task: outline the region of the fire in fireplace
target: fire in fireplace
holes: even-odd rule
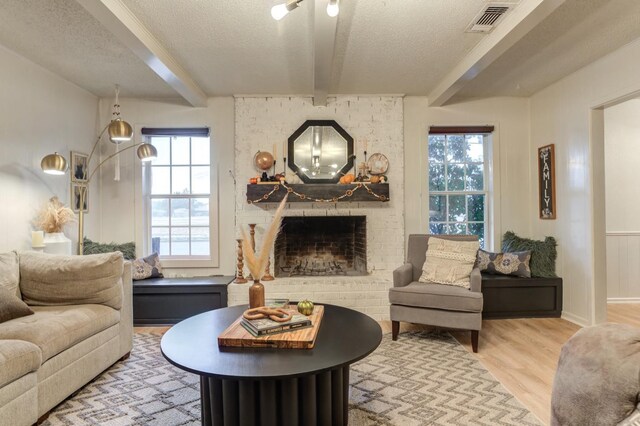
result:
[[[366,254],[366,216],[306,216],[304,217],[283,217],[283,227],[275,242],[275,273],[276,277],[294,276],[367,275]]]

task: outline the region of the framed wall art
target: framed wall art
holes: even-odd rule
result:
[[[539,209],[540,219],[549,220],[556,219],[556,197],[555,174],[555,157],[554,144],[549,145],[538,148],[538,168],[539,174],[538,178],[539,190]]]
[[[83,190],[84,194],[83,213],[88,213],[88,199],[89,193],[88,188],[85,184],[72,183],[71,188],[71,205],[74,212],[80,212],[80,206],[81,194]]]
[[[79,152],[71,151],[70,174],[72,182],[86,183],[89,177],[88,174],[89,173],[87,161],[88,161],[88,155]]]

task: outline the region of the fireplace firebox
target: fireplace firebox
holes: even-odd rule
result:
[[[366,216],[306,216],[304,217],[283,217],[283,225],[275,243],[275,277],[298,276],[367,275],[366,236]]]

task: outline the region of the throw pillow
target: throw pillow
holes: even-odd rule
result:
[[[95,242],[87,238],[84,238],[84,248],[83,252],[85,255],[90,254],[98,254],[116,252],[118,251],[122,253],[125,260],[132,260],[136,259],[136,252],[135,243],[131,242],[119,244],[115,243],[110,243],[106,244]]]
[[[150,278],[163,278],[162,267],[157,253],[154,253],[144,258],[134,260],[133,265],[133,280],[142,280]]]
[[[27,304],[26,304],[15,295],[13,291],[0,287],[0,323],[14,319],[34,314]]]
[[[469,289],[470,287],[470,275],[473,269],[476,259],[479,246],[479,241],[468,241],[452,240],[430,237],[428,241],[428,248],[426,252],[426,258],[419,281],[425,283],[432,283],[458,286]]]
[[[531,258],[530,262],[531,274],[534,277],[541,277],[552,278],[556,277],[555,266],[557,256],[557,252],[556,248],[557,244],[555,238],[551,237],[546,237],[544,241],[534,240],[520,237],[508,230],[503,236],[502,251],[505,252],[531,251]]]
[[[509,275],[523,277],[531,277],[530,263],[531,251],[496,253],[489,252],[479,249],[477,259],[477,265],[481,272],[485,272],[492,274]]]
[[[19,280],[20,276],[19,271],[19,264],[17,252],[13,251],[6,253],[0,254],[0,287],[14,293],[16,297],[21,298],[19,286]]]

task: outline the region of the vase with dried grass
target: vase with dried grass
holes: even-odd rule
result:
[[[254,282],[249,289],[249,302],[250,308],[261,307],[265,305],[265,293],[264,286],[260,281],[265,273],[267,263],[269,259],[270,253],[276,237],[280,230],[282,220],[282,216],[287,200],[286,195],[275,212],[272,222],[264,235],[259,255],[254,250],[251,243],[244,230],[241,227],[242,239],[242,245],[246,263]]]
[[[71,240],[64,235],[63,230],[66,225],[76,220],[75,213],[61,202],[56,195],[46,202],[39,211],[34,223],[35,226],[45,232],[44,241],[45,246],[44,251],[51,254],[59,254],[72,255],[72,245]]]

